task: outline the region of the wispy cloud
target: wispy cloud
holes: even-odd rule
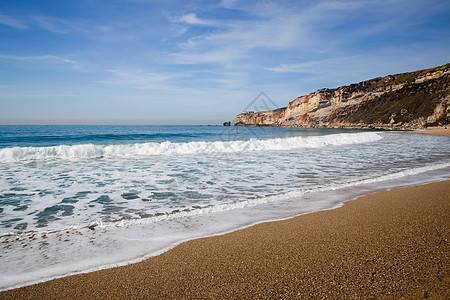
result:
[[[43,14],[35,15],[26,15],[19,18],[14,18],[0,13],[0,26],[2,25],[21,30],[26,30],[30,31],[36,29],[42,29],[52,33],[63,34],[79,34],[88,37],[100,38],[107,34],[112,33],[113,29],[111,26],[105,24],[97,23],[87,19],[71,19],[55,17]],[[117,31],[115,35],[119,35]]]
[[[184,15],[180,18],[179,19],[180,22],[183,22],[190,25],[208,25],[212,24],[206,20],[199,19],[195,13],[189,13]]]
[[[38,26],[48,31],[55,33],[65,34],[72,33],[90,34],[107,33],[113,29],[109,26],[96,24],[91,21],[83,19],[75,19],[75,20],[59,18],[44,15],[32,16],[33,22]]]
[[[70,65],[75,68],[80,68],[83,64],[79,62],[65,57],[54,55],[48,55],[26,56],[20,56],[16,55],[2,54],[0,52],[0,59],[6,60],[27,61],[48,61],[57,63],[61,63]]]
[[[49,17],[47,16],[36,16],[32,18],[38,26],[46,30],[56,33],[67,33],[73,30],[73,25],[66,21],[61,19]]]
[[[289,64],[281,64],[277,66],[271,67],[267,67],[265,68],[266,70],[278,73],[315,73],[322,72],[314,68],[317,66],[317,62],[307,62],[309,63]]]
[[[209,21],[208,24],[214,24],[218,30],[193,36],[183,42],[179,43],[180,51],[171,53],[171,57],[174,58],[173,62],[182,64],[213,63],[228,64],[248,57],[254,49],[260,49],[278,50],[287,49],[291,49],[298,46],[302,42],[304,35],[301,24],[301,18],[294,15],[286,15],[282,17],[276,17],[266,20],[244,20],[236,21],[230,24],[225,24],[219,21]]]
[[[357,9],[373,1],[366,1],[365,3],[360,1],[355,1],[349,0],[351,1],[328,1],[318,2],[318,4],[313,8],[318,11],[320,10],[331,11],[341,11]]]
[[[163,74],[151,72],[135,69],[125,68],[120,69],[112,69],[107,71],[113,76],[109,79],[98,81],[101,83],[113,85],[122,86],[141,89],[154,89],[159,90],[168,88],[166,82],[173,77]]]
[[[248,81],[246,72],[231,71],[205,70],[189,70],[173,72],[154,72],[156,71],[129,67],[124,67],[120,68],[107,70],[108,75],[106,79],[98,81],[98,83],[131,89],[144,90],[150,90],[153,92],[162,92],[184,97],[195,95],[202,95],[198,101],[207,95],[221,94],[228,93],[242,89]],[[215,100],[209,99],[210,102]]]
[[[276,53],[283,55],[288,54],[293,59],[296,55],[301,62],[282,64],[270,70],[277,72],[300,72],[308,67],[302,63],[308,60],[311,53],[334,56],[336,52],[358,51],[364,41],[371,39],[375,42],[382,41],[400,29],[405,31],[418,25],[417,20],[423,21],[427,10],[424,3],[412,0],[413,7],[405,8],[405,1],[356,1],[352,0],[285,3],[281,1],[261,1],[253,2],[230,0],[223,0],[220,5],[225,8],[241,11],[247,17],[227,23],[220,19],[209,18],[205,20],[200,18],[194,13],[185,14],[182,19],[189,25],[209,24],[213,29],[203,31],[194,35],[183,35],[186,39],[178,43],[180,51],[174,51],[170,54],[171,62],[179,64],[218,64],[227,65],[248,60],[254,60],[259,54],[266,56],[261,51],[269,51],[272,57],[276,57]],[[284,57],[278,57],[277,61],[282,61]],[[357,46],[353,49],[348,49],[351,45]]]
[[[202,24],[207,24],[215,27],[215,29],[191,36],[183,42],[179,43],[180,51],[170,53],[174,63],[187,64],[210,63],[231,64],[237,61],[243,61],[254,58],[258,51],[273,51],[277,52],[293,51],[297,50],[300,55],[303,51],[312,52],[319,52],[325,50],[331,52],[329,38],[323,28],[338,26],[345,22],[342,11],[356,11],[363,5],[355,1],[331,1],[321,2],[305,5],[270,1],[250,2],[225,0],[220,3],[224,8],[242,11],[248,17],[235,20],[227,23],[219,19],[210,19],[206,20],[200,19],[193,13],[183,16],[186,23],[191,25]]]
[[[60,97],[60,98],[65,97],[63,98],[70,97],[76,97],[79,95],[75,93],[60,92],[54,91],[45,91],[41,89],[33,89],[23,90],[24,87],[22,86],[6,87],[0,86],[0,98],[18,99],[23,98],[27,98],[31,97],[44,99]]]
[[[15,19],[10,17],[3,14],[0,14],[0,25],[3,25],[23,30],[28,28],[28,27],[25,23],[20,20]]]

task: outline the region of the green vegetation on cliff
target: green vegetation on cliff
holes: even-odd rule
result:
[[[414,83],[412,79],[416,74],[407,73],[407,75],[398,76],[394,82],[408,82],[402,88],[392,91],[384,93],[380,96],[367,101],[362,105],[355,106],[344,110],[338,108],[328,119],[340,119],[344,122],[355,123],[376,124],[374,123],[388,124],[392,122],[399,123],[411,122],[419,118],[426,118],[431,115],[442,100],[450,96],[450,75],[446,75],[423,83]],[[448,116],[444,116],[444,118],[437,120],[433,123],[439,123],[446,124],[450,123]],[[427,124],[431,126],[437,124]]]

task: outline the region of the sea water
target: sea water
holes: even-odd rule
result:
[[[367,193],[395,187],[441,180],[450,175],[450,139],[446,136],[433,136],[395,132],[253,127],[188,126],[0,126],[0,289],[7,289],[63,276],[131,263],[160,253],[184,241],[195,238],[228,232],[264,221],[287,218],[301,214],[338,207],[345,201]]]

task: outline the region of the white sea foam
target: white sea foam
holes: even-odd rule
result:
[[[202,213],[183,218],[173,217],[149,223],[123,223],[118,226],[107,226],[101,230],[92,230],[81,228],[37,235],[32,238],[19,236],[20,243],[9,243],[9,247],[5,249],[3,265],[5,271],[0,276],[0,290],[8,289],[64,276],[97,270],[136,262],[165,251],[186,240],[224,233],[265,221],[283,219],[306,213],[339,207],[343,201],[374,191],[399,186],[439,180],[448,175],[448,164],[436,164],[395,173],[390,176],[381,176],[366,180],[295,193],[290,193],[280,197],[268,197],[263,201],[266,205],[256,205],[259,200],[222,209],[211,209]],[[381,188],[375,183],[385,181]],[[428,173],[442,169],[442,173]],[[42,262],[41,256],[48,258]],[[402,178],[407,181],[397,181]],[[17,240],[15,235],[11,240]],[[18,266],[17,261],[22,262]],[[23,248],[24,243],[28,246]],[[412,178],[418,175],[417,179]]]
[[[363,133],[345,133],[321,136],[301,137],[293,137],[269,139],[262,140],[258,139],[251,139],[247,141],[226,141],[174,143],[166,141],[161,143],[147,143],[108,145],[96,145],[92,144],[72,145],[63,145],[47,147],[15,147],[0,149],[0,163],[58,160],[66,160],[73,161],[105,157],[106,158],[128,158],[138,156],[173,155],[188,154],[201,154],[232,153],[254,151],[292,150],[306,148],[318,148],[328,146],[334,146],[373,142],[382,138],[379,134],[372,132],[367,132]]]
[[[190,217],[198,215],[219,213],[238,209],[242,209],[275,202],[284,201],[290,199],[300,198],[306,194],[331,191],[354,187],[367,184],[374,184],[380,182],[399,179],[427,172],[443,169],[450,167],[450,162],[438,163],[429,165],[424,167],[414,168],[381,176],[374,177],[367,179],[354,181],[343,183],[326,185],[321,187],[309,189],[301,189],[281,194],[242,201],[234,203],[229,203],[210,206],[199,209],[187,211],[183,211],[170,214],[166,214],[142,219],[126,219],[114,222],[94,222],[89,225],[98,225],[100,228],[129,226],[154,223]]]

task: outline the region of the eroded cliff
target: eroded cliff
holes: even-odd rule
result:
[[[437,125],[445,125],[450,123],[450,64],[438,67],[419,71],[386,76],[373,79],[335,89],[322,89],[308,95],[299,97],[292,101],[285,107],[270,111],[254,112],[244,112],[238,115],[234,123],[238,126],[274,126],[358,128],[398,128],[411,129]]]

